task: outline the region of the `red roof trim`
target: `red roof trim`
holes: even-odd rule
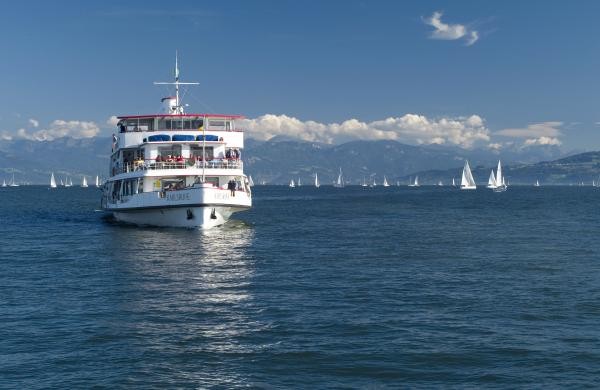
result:
[[[161,117],[159,118],[170,117],[203,117],[205,116],[211,118],[219,118],[238,119],[242,119],[245,117],[242,115],[214,114],[207,114],[199,113],[197,114],[157,114],[143,115],[121,116],[116,117],[119,119],[129,119],[148,118]]]

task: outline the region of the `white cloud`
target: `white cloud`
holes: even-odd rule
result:
[[[39,127],[39,121],[38,121],[35,119],[31,118],[30,120],[29,118],[29,123],[35,128]]]
[[[119,120],[117,117],[118,116],[111,116],[106,122],[106,124],[110,126],[110,127],[114,127],[118,124]]]
[[[535,146],[542,146],[546,145],[555,146],[559,146],[563,143],[558,139],[559,138],[542,136],[543,137],[536,138],[526,139],[523,145],[524,147]]]
[[[497,151],[501,149],[502,149],[503,145],[500,143],[491,143],[487,145],[487,148],[493,150]]]
[[[29,131],[23,128],[17,130],[15,134],[4,132],[0,135],[2,138],[7,140],[17,138],[39,141],[50,141],[55,139],[64,137],[83,138],[88,138],[96,136],[100,131],[99,126],[93,122],[79,121],[73,120],[69,121],[61,120],[54,120],[48,128],[33,131]]]
[[[432,16],[423,21],[428,25],[434,27],[434,30],[431,34],[431,39],[448,40],[457,40],[463,38],[466,40],[466,45],[469,46],[475,43],[479,39],[479,35],[477,31],[469,29],[467,26],[460,24],[448,24],[441,21],[442,13],[443,12],[435,11]]]
[[[479,141],[486,142],[490,140],[489,131],[486,127],[482,118],[476,115],[468,117],[430,119],[422,115],[412,114],[407,114],[401,117],[392,117],[368,123],[354,119],[350,119],[340,123],[325,124],[313,121],[302,121],[296,118],[283,115],[266,114],[255,119],[246,119],[242,121],[241,126],[246,129],[251,137],[263,140],[267,140],[276,136],[286,136],[307,141],[330,143],[339,143],[351,140],[378,140],[385,139],[416,144],[451,144],[469,148]]]
[[[528,125],[527,127],[523,128],[510,128],[501,130],[496,132],[495,134],[504,136],[520,138],[529,138],[552,137],[559,137],[561,133],[560,127],[562,126],[563,122],[553,121],[548,121],[550,122],[545,122]]]

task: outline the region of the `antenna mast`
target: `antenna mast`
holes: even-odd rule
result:
[[[154,82],[154,85],[175,85],[176,99],[175,105],[174,109],[176,114],[183,114],[184,112],[183,107],[180,103],[179,92],[179,85],[198,85],[198,82],[180,82],[179,79],[178,56],[178,53],[176,49],[175,65],[174,74],[175,78],[175,82]]]

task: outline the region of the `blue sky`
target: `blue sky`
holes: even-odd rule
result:
[[[201,82],[185,97],[192,110],[244,114],[251,120],[246,124],[256,134],[267,128],[263,136],[300,133],[303,138],[335,143],[358,136],[362,128],[366,137],[391,137],[407,143],[444,143],[465,146],[477,145],[500,148],[507,144],[560,142],[565,149],[600,149],[598,106],[600,102],[600,26],[596,20],[600,10],[599,2],[508,1],[498,2],[468,1],[253,1],[35,2],[3,3],[0,37],[4,53],[0,66],[3,92],[0,96],[0,131],[4,136],[27,137],[44,130],[55,136],[109,134],[107,119],[114,115],[156,112],[165,90],[151,82],[171,79],[174,51],[179,49],[182,79]],[[466,140],[472,132],[484,136]],[[473,115],[483,121],[473,124]],[[474,32],[478,40],[469,44]],[[320,131],[331,136],[319,138]],[[441,13],[434,24],[435,11]]]

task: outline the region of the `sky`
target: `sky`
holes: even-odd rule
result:
[[[6,2],[1,5],[0,41],[4,54],[0,63],[0,141],[23,138],[43,141],[65,136],[82,137],[108,135],[113,131],[114,116],[155,113],[160,110],[160,98],[170,93],[152,82],[172,80],[175,51],[179,51],[180,79],[201,83],[184,93],[189,112],[244,114],[247,118],[242,124],[253,138],[266,139],[280,134],[310,141],[337,143],[355,139],[392,139],[411,144],[439,144],[472,148],[534,147],[540,145],[557,145],[568,150],[600,150],[600,46],[599,1],[533,1],[283,1],[105,1],[99,2],[68,1]]]

